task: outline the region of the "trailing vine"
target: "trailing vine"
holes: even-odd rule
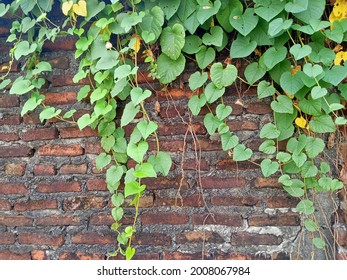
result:
[[[266,155],[259,165],[265,178],[275,174],[281,175],[278,180],[289,194],[300,199],[296,209],[305,216],[304,226],[312,235],[313,245],[323,249],[325,245],[314,215],[315,209],[312,193],[336,191],[343,187],[343,183],[331,176],[330,166],[321,156],[325,148],[324,133],[335,133],[337,126],[347,124],[347,119],[342,115],[347,97],[347,87],[344,81],[347,76],[347,54],[344,43],[347,39],[347,1],[336,0],[334,6],[324,0],[258,0],[250,1],[228,0],[130,0],[126,1],[70,0],[55,1],[31,0],[13,0],[0,3],[0,17],[11,14],[14,18],[7,42],[12,43],[8,72],[0,78],[0,89],[9,88],[9,94],[26,95],[27,99],[22,109],[22,115],[41,107],[40,121],[55,118],[77,124],[80,129],[90,126],[98,131],[104,151],[96,157],[97,169],[107,169],[106,176],[107,187],[112,194],[112,215],[115,221],[111,226],[117,235],[118,249],[109,255],[123,254],[129,260],[136,253],[131,241],[135,232],[141,196],[147,188],[142,179],[155,177],[159,174],[166,176],[171,168],[170,154],[161,151],[157,133],[158,125],[151,118],[145,107],[146,100],[152,96],[154,92],[138,85],[139,61],[144,61],[153,79],[157,79],[164,87],[168,87],[184,70],[188,59],[195,62],[198,70],[189,77],[189,89],[194,93],[187,104],[193,116],[199,115],[202,107],[207,106],[209,111],[204,117],[204,125],[210,135],[219,134],[222,147],[235,161],[252,160],[253,151],[240,142],[238,137],[231,132],[226,122],[232,112],[232,107],[224,105],[223,98],[229,88],[238,80],[256,89],[258,98],[270,101],[274,120],[261,127],[260,136],[264,141],[258,149]],[[77,97],[78,101],[88,101],[94,109],[91,114],[85,114],[75,121],[75,109],[65,112],[45,104],[44,87],[46,73],[52,71],[52,66],[40,56],[45,42],[54,41],[59,36],[69,34],[77,37],[75,58],[79,60],[79,68],[73,79],[75,83],[86,78],[91,82],[81,88]],[[136,212],[133,225],[124,227],[121,223],[124,214],[123,203],[129,196]],[[9,77],[11,66],[16,59],[22,61],[21,76],[13,80]],[[67,19],[59,24],[50,18],[51,9],[59,9]],[[140,113],[142,117],[132,129],[130,137],[126,138],[124,128],[131,124]],[[148,155],[148,137],[156,139],[156,153]],[[243,78],[239,74],[235,64],[240,58],[246,66]],[[135,168],[127,168],[126,164],[130,158],[137,163]],[[279,141],[287,141],[285,152],[279,150]],[[121,119],[116,119],[117,111],[121,111]],[[212,103],[217,103],[216,109],[212,110]],[[220,57],[226,58],[223,63],[218,61]],[[119,189],[122,181],[125,189]]]

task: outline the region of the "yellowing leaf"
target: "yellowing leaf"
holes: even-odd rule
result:
[[[78,15],[86,17],[87,15],[87,10],[86,1],[82,0],[81,0],[76,4],[74,4],[72,9],[74,10],[72,11]]]
[[[67,1],[62,4],[62,10],[63,14],[67,16],[73,5],[73,1],[71,0],[69,1]]]
[[[298,127],[303,128],[305,128],[307,123],[307,122],[302,116],[300,117],[299,117],[295,119],[295,123]]]
[[[141,41],[142,39],[139,35],[135,34],[131,36],[133,37],[131,38],[135,38],[133,45],[132,43],[132,48],[134,49],[135,53],[138,53],[140,49],[141,45]]]
[[[287,97],[290,97],[288,98],[293,99],[294,97],[294,95],[290,95],[288,92],[284,91]]]
[[[329,17],[329,21],[332,23],[336,20],[340,20],[346,18],[347,18],[347,0],[336,0],[332,11]]]
[[[334,65],[341,65],[341,62],[345,62],[347,59],[347,52],[339,51],[341,52],[336,53],[336,56],[334,60]]]

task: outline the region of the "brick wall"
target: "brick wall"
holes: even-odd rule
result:
[[[247,162],[234,163],[222,149],[219,140],[208,136],[202,122],[203,114],[189,121],[186,98],[193,94],[187,90],[186,80],[194,66],[189,64],[188,70],[167,94],[155,82],[150,85],[157,92],[146,106],[152,117],[159,125],[159,136],[162,150],[170,152],[174,163],[168,177],[147,180],[148,189],[141,201],[141,213],[137,226],[138,230],[134,242],[137,248],[136,259],[285,259],[293,257],[297,247],[301,221],[300,216],[292,210],[296,206],[297,200],[288,196],[277,183],[275,178],[263,179],[257,165]],[[96,170],[94,162],[95,157],[101,150],[97,134],[89,128],[80,131],[73,125],[55,120],[40,123],[37,111],[21,117],[20,110],[25,101],[24,97],[10,96],[4,90],[0,94],[0,259],[105,259],[107,253],[115,249],[115,235],[109,228],[113,220],[110,214],[110,194],[107,190],[103,173]],[[79,86],[73,83],[72,79],[77,63],[73,58],[74,38],[59,38],[55,44],[46,44],[44,56],[54,67],[53,73],[47,77],[46,102],[65,110],[74,107],[80,116],[91,109],[87,103],[76,103],[75,99]],[[271,119],[270,105],[258,101],[254,90],[238,84],[227,92],[224,103],[233,106],[233,114],[228,124],[244,143],[256,151],[260,145],[259,128]],[[124,224],[132,223],[134,208],[126,207]],[[1,53],[6,53],[8,47],[4,42],[4,27],[0,32],[2,36],[0,44]],[[3,55],[0,59],[0,65],[5,65],[8,58]],[[148,87],[146,74],[143,70],[142,82]],[[154,139],[149,139],[151,150],[155,149]],[[21,75],[15,66],[11,75]]]

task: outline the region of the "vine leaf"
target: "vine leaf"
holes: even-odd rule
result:
[[[269,82],[265,81],[261,81],[258,85],[257,88],[257,92],[258,98],[265,98],[271,96],[275,94],[276,90]]]
[[[314,213],[315,209],[311,200],[305,199],[301,201],[300,201],[296,207],[297,211],[299,211],[301,213],[308,215],[310,215]]]
[[[233,58],[241,58],[249,56],[256,48],[257,46],[257,42],[255,41],[250,41],[250,36],[244,37],[240,35],[239,35],[236,40],[233,41],[230,50],[230,56]]]
[[[247,148],[246,147],[244,144],[239,144],[234,148],[233,153],[233,160],[236,161],[244,161],[250,159],[253,153],[251,149]]]
[[[221,47],[223,43],[223,29],[219,26],[214,26],[210,28],[210,33],[205,33],[202,38],[202,42],[206,45],[213,45],[219,47]]]
[[[327,95],[328,93],[328,92],[326,88],[323,88],[319,86],[316,86],[312,88],[311,93],[312,99],[318,99]]]
[[[206,104],[206,99],[204,94],[203,94],[199,96],[201,97],[195,95],[190,98],[188,102],[188,106],[191,111],[193,115],[197,116],[200,112],[201,108]]]
[[[285,186],[292,186],[293,182],[288,174],[283,174],[285,175],[280,176],[278,180],[278,182],[284,185]]]
[[[221,137],[222,147],[223,151],[227,151],[233,149],[239,142],[239,138],[235,135],[231,135],[233,134],[229,131],[227,132],[222,134]]]
[[[210,3],[212,2],[208,0],[197,0],[199,7],[197,11],[196,17],[198,21],[201,25],[205,23],[206,21],[207,20],[218,12],[221,6],[221,1],[219,0],[214,1],[214,3]]]
[[[268,34],[272,37],[276,37],[282,35],[284,31],[290,28],[293,22],[293,20],[292,19],[284,20],[281,18],[277,18],[270,22],[268,30]]]
[[[159,6],[164,12],[166,19],[169,20],[177,11],[179,7],[181,0],[169,0],[171,1],[163,0],[159,0]]]
[[[163,176],[167,176],[170,170],[172,164],[172,160],[169,154],[166,152],[159,151],[156,156],[152,155],[148,158],[148,162],[152,164],[154,168],[155,171],[162,174]]]
[[[264,152],[266,154],[272,154],[276,152],[276,148],[275,143],[273,140],[267,140],[263,142],[259,147],[259,151]]]
[[[106,166],[111,162],[111,156],[106,154],[107,153],[103,153],[99,154],[96,158],[96,168],[99,170],[103,169]]]
[[[273,123],[268,123],[263,126],[260,132],[260,138],[274,139],[278,137],[280,135],[280,131],[277,128]]]
[[[218,118],[211,113],[209,113],[205,115],[204,120],[204,124],[207,130],[210,135],[213,135],[219,126],[221,122]]]
[[[230,22],[233,27],[241,34],[246,37],[257,25],[259,20],[259,17],[254,13],[254,9],[252,8],[247,8],[243,14],[239,14],[237,10],[236,9],[236,13],[232,13],[230,16]]]
[[[157,61],[159,79],[161,83],[166,84],[167,84],[175,80],[177,76],[178,76],[183,72],[185,65],[186,60],[184,56],[180,54],[177,60],[173,60],[169,57],[162,53],[158,58]]]
[[[336,132],[336,127],[332,118],[330,115],[321,115],[323,116],[318,116],[309,122],[310,128],[313,132],[320,133]]]
[[[308,0],[291,0],[293,1],[289,2],[285,5],[285,9],[287,12],[294,13],[299,13],[304,11],[307,10],[308,6]]]
[[[308,219],[304,221],[304,225],[307,230],[311,232],[315,232],[318,228],[318,226],[316,222],[312,220]]]
[[[137,145],[133,143],[129,143],[128,147],[127,148],[127,154],[138,163],[142,162],[143,159],[148,149],[148,143],[144,141],[142,141]]]
[[[185,32],[184,28],[181,24],[175,23],[172,28],[168,26],[163,30],[160,38],[160,43],[162,50],[163,53],[173,60],[177,60],[181,54],[181,51],[185,44]]]
[[[278,162],[274,161],[273,163],[270,159],[264,159],[261,163],[261,170],[264,176],[264,177],[268,177],[272,175],[278,171],[279,166]]]
[[[190,89],[193,91],[203,86],[205,82],[206,82],[208,78],[208,74],[205,72],[201,73],[198,71],[197,71],[190,76],[189,81],[188,79]]]
[[[146,188],[146,186],[145,185],[141,185],[136,181],[132,181],[126,184],[125,183],[124,192],[124,196],[125,198],[129,196],[142,193]]]
[[[146,89],[144,92],[143,89],[138,87],[134,87],[136,88],[132,88],[132,90],[130,92],[131,99],[133,104],[136,106],[146,99],[151,96],[152,92],[151,91]]]
[[[18,77],[14,82],[11,88],[9,93],[12,94],[22,95],[28,92],[34,88],[35,87],[31,84],[30,80],[23,79],[23,77]]]
[[[298,74],[294,74],[293,76],[290,72],[284,72],[281,76],[280,80],[280,84],[283,90],[287,92],[287,93],[291,95],[295,95],[300,89],[304,87],[304,84],[302,80]]]
[[[140,110],[138,106],[135,106],[132,102],[128,102],[130,103],[127,103],[124,109],[121,119],[121,127],[122,127],[128,124],[132,121],[133,121],[135,117]]]
[[[120,185],[120,181],[124,172],[124,171],[123,167],[119,165],[117,166],[113,165],[115,166],[111,166],[106,172],[106,179],[107,185],[110,190],[116,190],[119,185]]]
[[[295,163],[299,168],[302,167],[305,162],[306,162],[307,158],[306,154],[301,152],[300,153],[296,153],[292,155],[292,158]]]
[[[225,87],[220,88],[216,87],[216,85],[212,82],[213,83],[209,83],[205,88],[205,91],[204,91],[207,102],[212,103],[214,102],[221,97],[222,97],[225,92]]]
[[[323,68],[319,65],[317,64],[313,65],[310,63],[306,63],[303,68],[303,72],[309,77],[313,78],[317,77],[321,74],[323,73]]]
[[[229,18],[230,14],[234,14],[238,13],[235,11],[239,11],[238,14],[242,13],[243,8],[242,3],[238,0],[227,0],[229,1],[222,1],[224,2],[216,15],[216,17],[219,23],[224,29],[225,31],[230,32],[234,29],[233,28],[230,23]],[[224,4],[226,2],[228,3]]]
[[[265,69],[257,62],[252,62],[251,64],[247,65],[247,66],[244,72],[245,77],[247,81],[251,84],[253,84],[260,79],[266,74],[266,69]]]
[[[157,175],[152,164],[148,162],[147,162],[136,166],[134,173],[133,173],[135,177],[140,178],[156,178],[157,176]]]
[[[140,132],[143,138],[146,140],[150,134],[151,134],[155,131],[156,131],[158,127],[157,123],[156,123],[152,121],[148,122],[144,120],[143,120],[139,122],[136,127]]]
[[[302,188],[291,186],[284,186],[284,188],[291,196],[296,197],[302,197],[305,193],[305,192]]]
[[[324,240],[318,237],[316,237],[312,239],[313,244],[316,248],[321,249],[323,249],[326,245],[326,244]]]
[[[273,110],[274,111],[278,113],[287,113],[292,114],[293,112],[293,107],[292,100],[288,97],[285,95],[281,95],[277,97],[277,101],[272,101],[271,103],[271,107]]]
[[[146,14],[142,20],[143,21],[139,24],[142,30],[141,36],[145,41],[147,43],[153,44],[159,37],[162,32],[162,27],[164,23],[164,13],[162,9],[158,6],[154,6],[150,11],[146,12]],[[147,38],[145,40],[145,38],[147,34]],[[152,36],[149,34],[153,34]]]
[[[295,60],[299,60],[311,54],[312,50],[312,48],[308,45],[301,46],[300,44],[294,44],[290,49],[290,53],[294,56]],[[306,63],[305,66],[307,65]]]
[[[197,63],[200,69],[204,69],[210,64],[214,61],[215,57],[215,51],[212,47],[206,48],[206,46],[201,46],[199,50],[196,54],[196,57]]]
[[[275,17],[281,12],[282,12],[285,6],[285,1],[269,0],[263,0],[259,1],[260,0],[256,1],[255,9],[255,13],[261,17],[268,22]]]
[[[270,70],[275,66],[286,58],[287,52],[287,48],[283,46],[281,46],[276,49],[275,47],[271,47],[263,54],[264,64],[268,69],[269,70]]]
[[[185,38],[185,44],[182,50],[184,52],[188,54],[194,54],[198,52],[199,50],[200,45],[201,47],[202,42],[201,38],[195,35],[190,35]]]
[[[213,64],[210,71],[211,79],[214,85],[219,89],[229,86],[236,80],[237,76],[237,69],[234,65],[228,64],[224,70],[223,67],[222,63],[218,62]]]
[[[230,106],[226,106],[223,104],[219,104],[216,109],[216,115],[219,120],[222,121],[232,113],[232,107]]]

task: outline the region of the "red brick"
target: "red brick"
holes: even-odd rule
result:
[[[39,119],[39,114],[37,113],[32,112],[28,113],[23,116],[23,120],[25,124],[41,124],[40,117]]]
[[[11,205],[8,201],[4,199],[0,199],[0,211],[4,211],[11,210]]]
[[[261,204],[261,200],[259,197],[251,195],[241,195],[243,196],[237,195],[225,195],[221,196],[214,196],[211,198],[211,202],[213,205],[222,206],[260,206]]]
[[[33,222],[33,219],[29,217],[18,215],[1,215],[0,218],[0,225],[11,226],[11,227],[26,226],[32,226]]]
[[[5,158],[24,157],[30,157],[33,155],[34,151],[33,149],[27,146],[21,145],[17,145],[15,146],[0,146],[0,158]]]
[[[43,140],[49,140],[56,139],[58,135],[56,128],[35,128],[37,129],[33,129],[23,130],[22,137],[23,141]]]
[[[138,205],[140,209],[146,208],[150,208],[153,207],[154,201],[154,196],[153,194],[151,195],[143,195],[139,200],[139,201]],[[129,197],[125,199],[125,206],[128,207],[134,207],[134,205],[130,205],[133,200],[133,198]],[[109,203],[110,207],[112,207],[112,204],[110,200]]]
[[[59,259],[62,260],[104,260],[106,259],[106,255],[93,253],[77,252],[63,252],[59,254]]]
[[[102,148],[100,143],[86,142],[85,145],[85,153],[88,154],[99,154],[105,151]]]
[[[79,182],[74,182],[76,181],[71,182],[61,181],[54,181],[56,182],[39,183],[36,188],[36,191],[39,192],[48,193],[67,192],[77,192],[81,191],[81,187]]]
[[[111,214],[95,214],[91,216],[90,220],[90,224],[95,225],[110,225],[115,222]]]
[[[23,176],[25,174],[26,164],[24,163],[7,163],[5,167],[5,171],[7,176]]]
[[[87,182],[87,189],[90,191],[107,191],[107,185],[105,179],[89,179]]]
[[[207,177],[202,177],[201,180],[202,188],[205,189],[221,189],[228,188],[226,189],[235,188],[239,188],[244,187],[246,186],[246,182],[244,178],[242,177],[228,177],[224,178],[217,176],[211,176]]]
[[[159,260],[160,258],[159,254],[157,253],[143,253],[145,254],[139,253],[135,253],[135,254],[132,260]],[[114,257],[110,257],[109,260],[125,260],[125,257],[123,255],[119,254],[118,255]]]
[[[202,252],[194,253],[190,253],[172,252],[163,252],[163,259],[166,260],[200,260],[205,259],[203,260],[212,259],[212,258],[209,254]]]
[[[243,221],[241,215],[237,214],[230,214],[216,213],[211,214],[193,214],[192,219],[192,223],[196,225],[202,225],[209,224],[222,225],[240,227],[243,225]]]
[[[260,177],[255,180],[255,187],[262,188],[281,188],[283,186],[282,184],[278,182],[278,178],[266,178]]]
[[[59,37],[53,42],[46,40],[44,45],[43,47],[43,51],[73,51],[77,48],[75,47],[76,39],[74,38]]]
[[[63,205],[63,209],[66,211],[84,210],[93,209],[101,209],[105,207],[108,203],[109,199],[104,197],[98,197],[93,195],[91,196],[81,196],[69,198],[64,200]]]
[[[18,107],[19,105],[19,98],[16,96],[11,95],[7,95],[5,96],[0,96],[0,108],[9,108]]]
[[[52,86],[55,87],[73,86],[80,85],[86,85],[90,84],[88,78],[81,79],[78,83],[74,83],[73,81],[74,75],[70,75],[69,74],[65,75],[53,75],[52,80]]]
[[[181,179],[179,178],[169,179],[166,177],[159,177],[157,178],[146,178],[142,180],[143,183],[147,185],[147,189],[149,190],[153,190],[168,189],[173,188],[177,189],[179,188],[181,183]],[[187,188],[188,186],[187,180],[185,178],[182,182],[181,188]]]
[[[76,156],[83,155],[84,153],[84,149],[78,144],[73,144],[69,145],[46,145],[39,147],[38,152],[39,156]]]
[[[31,259],[34,260],[47,260],[47,256],[45,252],[46,251],[40,250],[34,250],[32,251],[31,252]]]
[[[10,66],[9,62],[5,62],[5,63],[0,64],[0,73],[7,73]],[[18,61],[13,61],[11,67],[10,71],[11,73],[15,72],[19,72],[19,65]],[[1,33],[1,26],[0,28],[0,35]]]
[[[182,105],[178,104],[174,104],[168,103],[170,104],[165,103],[163,107],[162,105],[160,109],[159,116],[162,118],[173,118],[185,115],[186,109],[183,108]]]
[[[133,244],[140,245],[144,245],[163,246],[170,246],[171,242],[171,238],[168,235],[160,233],[147,233],[143,232],[139,234],[135,234],[133,241]]]
[[[228,122],[228,125],[231,131],[251,131],[258,130],[259,128],[258,124],[256,122],[244,120],[242,121],[233,120],[233,121]]]
[[[67,127],[65,128],[60,128],[59,131],[61,138],[79,138],[94,137],[98,136],[98,135],[97,131],[92,129],[88,127],[81,130],[77,127]]]
[[[271,195],[273,196],[268,196],[265,201],[266,201],[267,206],[271,208],[292,208],[296,207],[296,206],[300,200],[297,198],[292,197],[288,196],[283,196]]]
[[[137,82],[140,84],[147,83],[151,83],[155,80],[153,78],[149,76],[150,72],[148,71],[138,71]]]
[[[143,213],[141,216],[141,220],[142,224],[166,224],[175,225],[184,224],[188,223],[189,219],[189,218],[186,214],[182,214],[171,212],[160,212],[156,213]]]
[[[210,168],[208,162],[204,159],[200,159],[202,160],[198,161],[195,159],[184,159],[183,164],[183,169],[186,170],[198,170],[199,168],[198,163],[200,166],[200,170],[203,171],[208,171]]]
[[[252,254],[248,254],[237,252],[234,252],[230,253],[219,253],[215,254],[215,259],[218,260],[265,260],[270,258],[261,254],[254,255]]]
[[[14,205],[14,210],[17,211],[28,211],[39,210],[52,209],[56,209],[58,206],[58,204],[56,200],[46,199],[48,200],[30,200],[22,202],[16,202]]]
[[[263,102],[255,102],[257,103],[252,103],[248,104],[247,109],[247,113],[261,115],[265,114],[269,114],[273,112],[272,111],[271,107],[267,104]]]
[[[81,223],[81,218],[78,216],[57,215],[56,215],[50,215],[52,216],[48,216],[40,217],[36,218],[36,225],[39,226],[73,226],[80,225]]]
[[[62,56],[60,57],[58,57],[51,59],[48,61],[51,65],[53,69],[65,69],[65,70],[69,68],[69,61],[68,57]]]
[[[343,229],[336,229],[334,233],[335,237],[335,239],[336,243],[340,246],[346,247],[347,245],[347,231]]]
[[[180,197],[175,198],[163,197],[156,195],[155,198],[155,204],[158,206],[168,206],[189,207],[204,207],[205,205],[204,201],[201,195],[195,194],[197,195],[191,195]]]
[[[272,216],[265,214],[255,214],[251,215],[248,219],[248,222],[249,226],[296,226],[300,225],[300,217],[298,214],[294,213],[280,213],[282,214],[270,215]]]
[[[166,141],[160,140],[159,145],[160,145],[160,149],[161,151],[172,152],[182,152],[183,150],[184,145],[184,141],[178,140]],[[154,141],[148,141],[149,145],[149,151],[156,151],[157,149],[157,143]]]
[[[168,91],[160,91],[156,92],[159,94],[157,96],[158,100],[162,101],[173,100],[184,99],[188,99],[193,96],[193,91],[181,89],[173,88]]]
[[[347,260],[347,253],[339,253],[337,254],[336,255],[336,260]]]
[[[60,169],[60,174],[64,175],[69,174],[86,174],[87,172],[87,168],[88,168],[87,164],[81,164],[79,165],[63,165]]]
[[[199,140],[198,144],[200,147],[202,151],[220,151],[222,150],[221,145],[221,143],[217,141],[207,140]]]
[[[227,170],[231,171],[246,170],[250,170],[259,169],[259,166],[251,162],[247,161],[236,162],[231,159],[224,159],[226,160],[219,161],[216,165],[216,169],[219,170]]]
[[[180,244],[189,243],[200,243],[204,242],[211,243],[217,243],[219,244],[224,243],[224,239],[217,233],[209,231],[190,231],[182,233],[177,236],[176,237],[176,243]]]
[[[5,115],[1,116],[0,114],[0,125],[19,125],[21,123],[21,119],[20,115],[16,115],[12,114],[13,115]]]
[[[27,194],[28,192],[28,188],[22,183],[14,183],[0,182],[0,194]]]
[[[167,124],[159,124],[158,133],[158,135],[163,136],[168,136],[185,135],[188,128],[188,130],[192,129],[192,131],[199,135],[204,135],[206,134],[206,130],[204,126],[202,124],[198,123],[193,123],[190,128],[186,125],[182,123],[178,123],[180,124],[175,124],[171,125]]]
[[[254,245],[278,245],[282,243],[282,238],[274,235],[268,234],[260,234],[244,232],[238,232],[236,233],[232,233],[231,238],[231,245],[235,246]]]
[[[37,176],[51,176],[56,175],[56,170],[54,166],[53,165],[49,165],[41,164],[39,165],[35,165],[34,168],[34,175]]]
[[[15,141],[19,140],[19,138],[18,133],[1,133],[0,131],[0,141],[11,142],[11,141]]]
[[[64,244],[64,240],[63,236],[54,236],[47,234],[35,232],[36,233],[19,233],[18,238],[20,244],[40,245],[53,246],[61,246]]]
[[[17,253],[7,250],[0,250],[0,260],[30,260],[31,258],[30,254],[29,252]]]
[[[60,93],[46,93],[45,96],[46,97],[44,103],[47,105],[58,105],[73,104],[77,102],[77,93],[75,92],[62,92]]]
[[[0,244],[14,244],[16,239],[15,235],[13,233],[7,232],[3,232],[5,233],[0,233]]]
[[[75,244],[83,244],[94,245],[99,244],[103,245],[108,244],[115,244],[116,240],[116,235],[107,234],[103,235],[95,232],[87,232],[83,233],[79,233],[75,234],[72,236],[72,240],[71,242]]]

